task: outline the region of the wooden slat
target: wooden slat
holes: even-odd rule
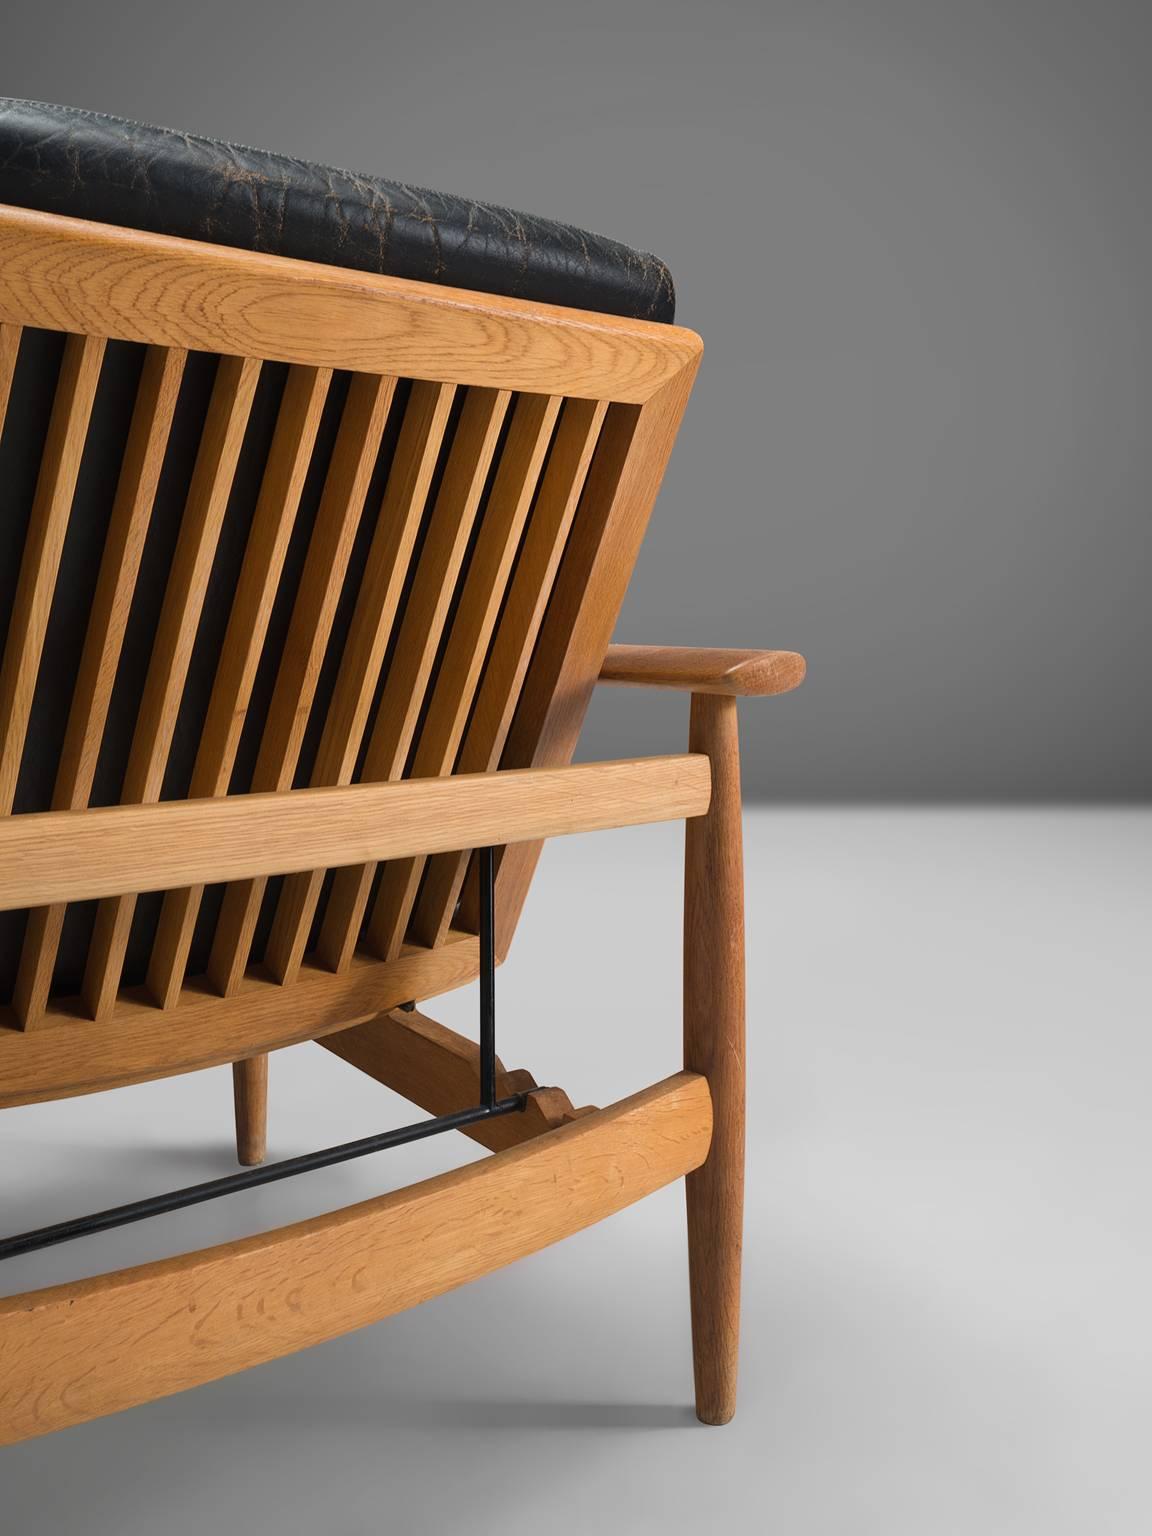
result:
[[[121,795],[123,802],[134,805],[158,801],[206,589],[261,366],[257,359],[225,357],[220,360],[154,643]],[[115,1003],[135,905],[135,895],[126,894],[99,905],[82,986],[83,1000],[94,1018],[103,1019]]]
[[[434,1116],[449,1114],[480,1103],[480,1058],[477,1044],[415,1010],[393,1010],[366,1023],[322,1038],[316,1043]],[[497,1057],[496,1092],[498,1099],[527,1092],[530,1096],[522,1112],[460,1127],[463,1133],[493,1152],[527,1141],[593,1111],[593,1106],[576,1109],[563,1089],[538,1086],[531,1074],[523,1070],[507,1071]]]
[[[441,451],[455,391],[453,386],[416,383],[413,387],[369,555],[311,781],[314,786],[350,783],[408,574],[411,556]],[[290,982],[298,971],[324,877],[323,869],[289,877],[284,883],[264,959],[269,972],[281,981]],[[472,417],[467,416],[465,440],[453,445],[452,463],[471,446]],[[424,547],[443,536],[438,516],[434,516]],[[456,483],[450,466],[443,485]],[[446,504],[443,489],[436,511]]]
[[[469,582],[456,617],[431,708],[423,726],[412,770],[414,777],[452,773],[481,677],[490,643],[543,468],[546,453],[562,401],[536,398],[521,403],[515,423],[523,435],[510,440],[501,471],[507,470],[493,491],[493,516],[486,522],[469,571]],[[368,948],[383,959],[399,954],[426,864],[424,854],[394,863],[385,868],[368,925]]]
[[[516,550],[527,518],[561,402],[554,397],[526,396],[518,401],[456,611],[430,703],[420,731],[411,772],[418,778],[450,772]],[[347,965],[354,951],[375,872],[373,865],[339,871],[335,877],[321,930],[318,952],[323,962],[338,971]],[[384,871],[383,894],[391,871]],[[383,944],[374,951],[385,957]],[[385,719],[378,729],[388,731]]]
[[[5,418],[19,350],[22,329],[21,325],[0,322],[0,430],[2,430]]]
[[[340,866],[696,816],[708,809],[710,789],[707,758],[686,754],[543,768],[190,800],[157,801],[74,811],[48,812],[0,819],[0,910],[145,892],[217,880],[239,880],[325,866]]]
[[[297,367],[289,372],[238,581],[189,788],[189,798],[221,795],[227,792],[268,627],[331,380],[331,370]],[[150,958],[147,981],[150,993],[161,1007],[173,1007],[178,1000],[203,893],[202,885],[166,893]]]
[[[253,791],[281,791],[291,786],[347,568],[396,387],[395,377],[357,374],[351,381],[293,611],[253,776]],[[207,971],[214,987],[225,996],[233,994],[242,982],[265,886],[262,879],[228,887],[223,900]]]
[[[187,356],[180,350],[150,348],[145,358],[89,619],[53,795],[53,809],[80,808],[88,804],[143,551]],[[47,1004],[66,908],[58,904],[33,910],[29,916],[13,998],[15,1014],[26,1030],[41,1021]]]
[[[456,766],[460,772],[483,772],[497,768],[573,518],[575,514],[606,409],[604,403],[575,400],[566,403],[485,668]],[[467,851],[436,856],[428,862],[409,929],[414,942],[436,945],[446,937],[469,862]]]
[[[340,977],[306,962],[291,992],[290,1007],[281,984],[253,971],[232,997],[221,998],[194,981],[187,986],[177,1009],[160,1011],[141,989],[123,990],[111,1015],[96,1029],[82,1015],[77,999],[53,998],[42,1027],[28,1034],[0,1024],[0,1108],[73,1096],[230,1063],[363,1023],[413,997],[432,997],[472,982],[478,971],[478,942],[473,935],[459,935],[437,950],[408,949],[397,962],[383,963],[360,955]]]
[[[13,1442],[170,1394],[342,1334],[451,1290],[591,1225],[700,1166],[707,1155],[713,1123],[706,1080],[683,1072],[612,1106],[510,1150],[385,1196],[241,1241],[0,1301],[0,1344],[6,1368],[0,1386],[0,1440]]]
[[[73,335],[67,338],[36,489],[0,673],[0,817],[12,811],[55,585],[105,347],[103,337]]]
[[[521,391],[641,402],[653,395],[701,352],[699,337],[680,328],[332,267],[3,206],[0,210],[0,321],[231,354]]]
[[[570,761],[601,663],[616,624],[625,591],[695,375],[695,361],[639,411],[629,406],[610,406],[589,474],[586,492],[588,515],[575,520],[502,761],[512,766]],[[498,954],[505,955],[520,914],[541,848],[528,844],[503,851],[497,871],[496,916]],[[459,923],[474,930],[476,915],[470,887],[464,886]]]

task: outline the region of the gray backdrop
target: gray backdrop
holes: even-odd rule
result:
[[[812,680],[795,697],[745,708],[747,789],[767,798],[1145,798],[1152,736],[1146,686],[1152,449],[1148,443],[1152,244],[1147,162],[1152,139],[1148,7],[1109,0],[803,0],[799,4],[727,0],[472,0],[329,0],[325,4],[54,0],[53,5],[6,7],[1,89],[212,133],[566,218],[659,252],[678,278],[681,319],[706,337],[705,364],[618,633],[622,640],[784,646],[808,653]],[[593,709],[584,755],[628,754],[682,740],[683,701],[604,693]]]

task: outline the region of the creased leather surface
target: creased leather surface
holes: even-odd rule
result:
[[[674,291],[669,271],[659,259],[583,230],[498,207],[266,152],[79,109],[0,97],[0,202],[155,232],[452,286],[662,322],[674,318]]]

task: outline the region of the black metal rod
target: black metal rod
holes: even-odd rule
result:
[[[524,1108],[527,1095],[519,1094],[349,1142],[144,1199],[0,1240],[0,1260],[52,1246],[69,1240],[178,1210],[203,1202],[382,1151]]]
[[[480,1054],[480,1096],[483,1104],[491,1106],[496,1102],[495,999],[494,876],[494,855],[492,847],[478,849],[480,984],[479,1050]]]

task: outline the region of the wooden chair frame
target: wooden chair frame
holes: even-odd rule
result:
[[[22,326],[68,333],[55,421],[0,678],[0,910],[33,909],[13,1014],[0,1028],[0,1107],[63,1097],[226,1062],[234,1062],[238,1153],[245,1164],[264,1157],[268,1051],[311,1039],[437,1117],[476,1103],[481,1074],[479,1048],[409,1005],[474,979],[480,966],[474,898],[462,887],[469,848],[502,849],[495,885],[495,956],[505,957],[544,837],[660,820],[685,819],[684,1070],[606,1109],[575,1109],[564,1093],[495,1063],[497,1094],[522,1098],[523,1111],[462,1126],[492,1157],[400,1191],[242,1241],[0,1300],[0,1442],[19,1440],[179,1391],[364,1325],[485,1274],[686,1176],[697,1411],[704,1423],[726,1423],[735,1408],[744,1121],[743,895],[736,697],[784,692],[801,682],[805,664],[796,654],[609,646],[610,634],[699,360],[700,340],[685,330],[404,282],[12,209],[0,209],[0,424]],[[115,591],[96,594],[103,628],[86,654],[53,810],[10,815],[59,554],[105,339],[145,343],[151,351],[141,389],[158,412],[185,351],[216,352],[236,417],[263,360],[289,364],[299,441],[316,415],[316,387],[336,368],[366,379],[358,404],[368,422],[386,394],[372,379],[413,378],[430,431],[447,413],[442,391],[460,386],[576,403],[571,419],[598,444],[583,493],[604,503],[595,544],[570,556],[520,649],[517,717],[507,702],[484,755],[463,749],[406,779],[392,769],[349,783],[361,718],[315,788],[293,790],[290,753],[254,793],[229,796],[227,731],[186,800],[159,800],[163,751],[156,751],[121,805],[89,809],[92,769],[116,658]],[[688,752],[681,756],[568,766],[596,676],[604,683],[679,688],[692,694]],[[356,927],[302,954],[319,871],[335,868],[359,918],[372,868],[429,861],[440,907],[411,917],[425,944],[373,929],[374,955],[355,953]],[[190,918],[206,883],[244,889],[283,873],[292,896],[262,969],[245,968],[243,945],[202,978],[183,979]],[[50,995],[52,936],[67,902],[100,899],[104,967],[79,1001]],[[122,991],[113,955],[133,900],[145,891],[169,892],[146,990]],[[140,706],[161,743],[181,685],[177,628],[163,685]],[[222,410],[201,495],[208,517],[237,428]],[[262,631],[238,650],[222,720],[241,714]],[[155,474],[146,418],[128,498]],[[552,432],[559,406],[538,405],[539,432]],[[302,473],[291,451],[280,466],[284,486]]]

